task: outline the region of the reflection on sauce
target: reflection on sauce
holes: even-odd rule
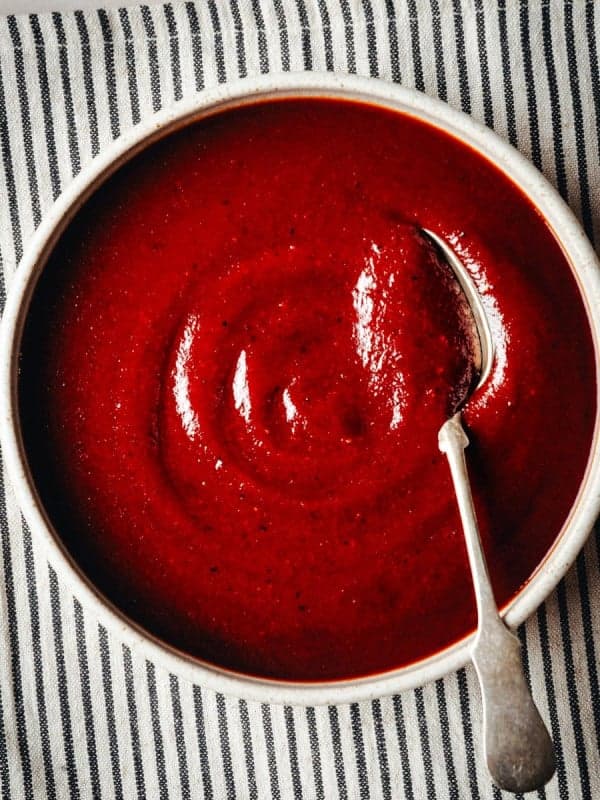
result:
[[[497,351],[493,375],[464,411],[473,441],[469,455],[476,502],[498,599],[504,603],[529,576],[559,531],[576,493],[587,460],[595,408],[592,346],[577,288],[556,242],[527,199],[478,155],[433,128],[408,117],[357,105],[318,101],[287,101],[231,112],[179,133],[138,157],[93,197],[60,242],[35,297],[24,343],[21,393],[26,446],[43,501],[69,548],[101,589],[133,618],[177,646],[224,666],[287,679],[342,678],[392,668],[436,651],[472,629],[475,617],[468,568],[447,466],[437,450],[437,430],[474,383],[471,321],[451,273],[416,230],[420,225],[443,235],[471,271],[490,318]],[[548,437],[559,415],[568,436]]]

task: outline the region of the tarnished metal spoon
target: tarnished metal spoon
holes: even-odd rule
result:
[[[513,792],[522,793],[541,787],[552,777],[555,767],[553,745],[546,727],[534,703],[524,675],[518,638],[506,626],[499,615],[482,546],[472,498],[464,451],[470,442],[462,426],[460,408],[439,430],[439,449],[447,456],[462,522],[474,588],[479,624],[470,655],[478,675],[482,695],[485,757],[492,778],[499,787]],[[494,344],[488,318],[480,297],[468,271],[445,241],[430,231],[423,229],[424,235],[434,244],[453,271],[470,306],[479,340],[479,347],[475,348],[476,368],[480,377],[475,389],[481,388],[491,375],[494,357]]]

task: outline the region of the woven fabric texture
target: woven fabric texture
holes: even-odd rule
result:
[[[534,162],[565,197],[593,239],[600,237],[600,79],[598,63],[600,5],[590,2],[480,0],[201,0],[99,11],[0,18],[0,246],[2,299],[32,233],[72,178],[123,131],[168,105],[222,82],[269,71],[334,70],[374,76],[416,88],[444,100],[495,129]],[[307,709],[262,705],[229,698],[189,684],[140,657],[107,632],[67,589],[26,528],[4,473],[0,490],[0,793],[3,798],[208,798],[238,800],[265,798],[424,800],[504,797],[487,776],[480,747],[481,704],[473,670],[468,668],[421,689],[370,703]],[[555,739],[558,771],[540,798],[600,798],[600,699],[597,656],[600,651],[600,569],[597,534],[593,534],[581,557],[557,590],[520,631],[534,695]]]

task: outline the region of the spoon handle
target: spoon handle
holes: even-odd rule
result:
[[[475,593],[478,616],[478,629],[472,651],[472,657],[478,676],[483,699],[485,752],[488,768],[495,782],[502,788],[514,792],[525,792],[538,788],[547,782],[554,773],[555,761],[551,739],[534,703],[523,672],[519,640],[505,625],[499,615],[480,538],[470,487],[464,452],[469,442],[462,425],[459,412],[442,426],[439,433],[439,449],[447,455],[462,522]]]

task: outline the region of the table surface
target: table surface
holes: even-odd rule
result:
[[[356,72],[413,86],[475,116],[515,145],[547,175],[579,216],[592,241],[600,238],[600,80],[598,64],[599,4],[592,2],[508,2],[485,0],[200,0],[53,15],[0,17],[0,271],[3,294],[33,232],[63,189],[114,137],[160,108],[222,81],[266,71],[323,69]],[[471,667],[421,689],[369,703],[318,709],[283,708],[240,701],[193,686],[146,661],[102,627],[69,591],[24,524],[4,472],[0,492],[0,788],[3,798],[269,798],[493,798],[508,796],[493,788],[484,768],[480,743],[481,703]],[[559,770],[541,798],[600,798],[600,688],[596,658],[600,644],[600,589],[599,536],[596,532],[560,587],[520,631],[533,692],[555,740]],[[52,8],[53,3],[0,0],[0,11]],[[58,6],[90,7],[94,4],[67,0]]]

